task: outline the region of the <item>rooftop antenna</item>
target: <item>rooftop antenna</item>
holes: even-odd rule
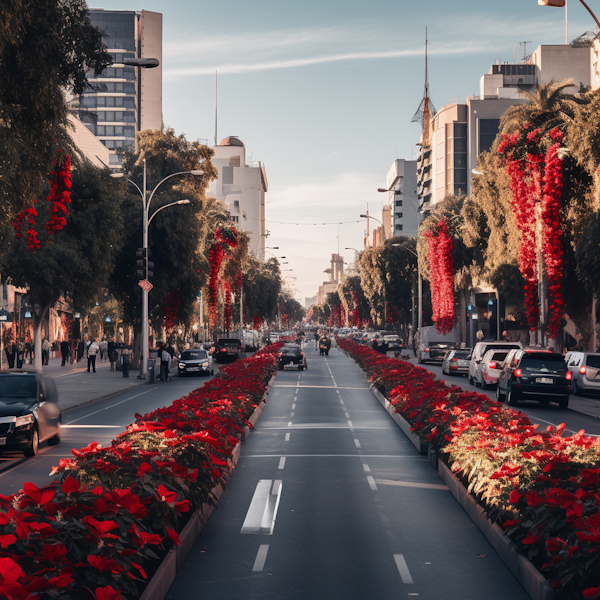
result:
[[[513,64],[516,64],[516,56],[517,48],[515,45],[514,49]]]
[[[501,63],[500,48],[500,44],[498,44],[498,53],[497,64],[500,65]]]
[[[529,43],[533,43],[530,41],[524,41],[519,43],[523,48],[523,57],[522,62],[525,63],[526,63],[528,58],[527,51],[527,44]]]
[[[423,98],[416,112],[411,121],[420,123],[422,126],[422,149],[424,150],[430,147],[430,121],[436,112],[434,107],[429,97],[428,72],[427,45],[428,45],[427,32],[427,26],[425,32],[425,78]]]
[[[214,145],[217,146],[217,94],[217,70],[215,70],[215,130]]]

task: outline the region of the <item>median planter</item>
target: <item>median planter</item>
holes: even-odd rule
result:
[[[354,358],[378,392],[411,427],[411,432],[430,445],[427,451],[430,462],[453,478],[455,491],[464,490],[462,503],[483,528],[490,526],[497,548],[509,548],[510,552],[500,553],[506,563],[534,598],[579,599],[600,598],[600,439],[581,432],[565,436],[565,424],[540,429],[529,421],[528,417],[482,395],[439,380],[431,373],[408,362],[382,356],[363,346],[347,340],[339,340],[340,347]]]

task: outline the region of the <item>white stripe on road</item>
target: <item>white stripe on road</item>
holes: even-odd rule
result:
[[[281,457],[279,462],[278,469],[279,470],[283,470],[285,465],[286,459],[286,457]]]
[[[353,427],[352,421],[349,420],[347,421],[350,428],[354,428]]]
[[[340,403],[343,405],[344,405],[344,401],[340,399]]]
[[[348,415],[350,414],[346,412],[344,413],[346,418],[348,419],[350,415]]]
[[[255,572],[259,572],[263,571],[269,547],[269,545],[260,545],[254,564],[252,571]]]
[[[285,441],[288,442],[290,439],[290,433],[288,433],[290,432],[286,433],[285,437]]]
[[[294,416],[295,412],[293,410],[290,415],[290,416]]]
[[[360,449],[361,447],[361,445],[358,439],[354,439],[354,444],[355,442],[356,447]]]
[[[265,534],[272,535],[281,494],[282,484],[282,480],[260,480],[258,483],[241,530],[241,534]]]
[[[297,400],[297,398],[295,395],[294,397],[294,402],[298,401]]]
[[[377,491],[377,487],[374,478],[371,476],[367,476],[367,478],[369,485],[372,490]]]
[[[408,584],[412,584],[414,583],[409,571],[405,560],[403,554],[395,554],[394,557],[397,567],[403,583]]]
[[[368,465],[363,463],[363,468],[365,472],[369,472],[371,471],[369,466]]]
[[[377,484],[405,487],[428,489],[448,491],[449,489],[446,485],[440,484],[432,484],[412,482],[392,480],[387,480],[377,480]]]
[[[292,410],[295,410],[296,406],[296,404],[292,404]]]
[[[292,422],[290,422],[292,421],[288,422],[288,427],[292,426]]]
[[[67,424],[62,426],[63,429],[70,428],[123,428],[127,426],[125,425],[75,425]]]
[[[84,416],[74,420],[63,426],[69,425],[104,411],[109,410],[119,405],[131,400],[160,388],[157,387],[140,393],[112,405],[93,412],[89,413]]]

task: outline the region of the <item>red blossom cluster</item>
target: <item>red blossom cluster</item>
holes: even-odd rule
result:
[[[136,417],[135,421],[106,448],[94,442],[79,450],[73,450],[74,459],[62,459],[52,473],[61,473],[61,479],[42,489],[28,482],[19,493],[0,497],[0,597],[7,600],[45,599],[49,598],[115,600],[139,597],[151,572],[173,543],[180,543],[178,534],[193,511],[205,503],[214,504],[213,487],[224,483],[231,469],[232,452],[276,369],[276,352],[280,345],[273,345],[255,354],[252,358],[238,361],[221,369],[220,374],[208,383],[170,405]]]
[[[563,184],[563,166],[557,152],[564,134],[557,127],[549,133],[552,143],[545,153],[541,146],[543,141],[539,128],[529,132],[529,124],[525,123],[522,128],[509,135],[504,135],[498,150],[507,169],[513,194],[512,209],[516,224],[521,234],[521,244],[519,250],[519,268],[525,280],[525,302],[529,327],[534,331],[539,321],[538,270],[536,250],[536,214],[539,206],[542,229],[544,261],[549,282],[549,312],[548,335],[552,338],[558,337],[563,311],[562,280],[563,273],[561,225],[560,221],[561,199]]]
[[[168,293],[165,299],[165,328],[167,335],[174,326],[176,322],[177,317],[179,308],[179,289],[175,290]]]
[[[339,338],[338,346],[351,355],[368,375],[371,383],[381,391],[421,438],[427,440],[431,447],[471,491],[491,519],[505,529],[506,534],[549,580],[557,592],[556,599],[600,598],[600,439],[580,432],[565,436],[565,424],[541,431],[523,414],[490,400],[485,396],[438,380],[431,372],[407,362],[383,356],[367,347]]]
[[[51,238],[55,231],[62,230],[66,224],[66,217],[69,215],[67,205],[71,203],[71,160],[69,154],[65,154],[63,159],[60,148],[57,153],[57,157],[54,163],[54,169],[49,179],[50,187],[50,193],[46,200],[51,203],[50,212],[50,218],[46,225],[49,237]]]
[[[16,239],[22,239],[22,232],[23,222],[26,221],[29,223],[29,227],[26,232],[26,242],[29,250],[33,252],[41,247],[37,232],[35,229],[35,218],[38,214],[35,207],[30,207],[23,210],[16,218],[13,222],[13,226],[15,230]],[[37,205],[37,199],[33,202]]]
[[[209,254],[210,271],[209,276],[209,320],[211,329],[215,328],[217,321],[217,311],[219,295],[219,289],[221,286],[221,273],[223,264],[231,255],[230,251],[238,246],[237,230],[234,228],[229,229],[223,228],[218,228],[215,233],[215,239],[211,247]],[[224,302],[230,301],[230,293],[228,298],[224,298]]]
[[[224,302],[224,328],[226,332],[230,331],[232,323],[232,319],[231,300],[232,290],[228,281],[222,282],[222,286]]]
[[[435,323],[437,332],[441,334],[448,334],[454,326],[454,305],[453,284],[454,276],[453,243],[452,239],[448,233],[448,228],[444,220],[439,220],[436,233],[427,230],[424,234],[428,242],[428,251],[430,270],[430,282],[433,313],[432,319]]]

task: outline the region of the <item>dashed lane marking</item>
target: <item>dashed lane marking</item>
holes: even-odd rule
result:
[[[291,421],[289,422],[288,423],[288,427],[292,426],[292,421]]]
[[[354,444],[355,442],[356,447],[360,449],[361,447],[361,445],[358,439],[354,439]]]
[[[403,583],[406,584],[412,584],[414,583],[403,555],[401,554],[395,554],[394,559]]]
[[[278,469],[279,470],[283,470],[285,466],[286,458],[287,457],[281,457],[279,462]]]
[[[367,479],[370,487],[372,491],[377,491],[377,486],[373,477],[371,476],[367,476]]]
[[[365,472],[371,472],[370,468],[367,464],[363,463],[363,468]]]
[[[282,480],[259,480],[257,486],[241,530],[241,534],[265,534],[272,535],[280,499],[282,487]]]
[[[252,571],[255,572],[262,572],[264,568],[269,547],[269,545],[260,545],[254,564]]]
[[[288,442],[290,439],[290,433],[288,433],[290,432],[286,433],[285,437],[285,441]]]
[[[353,428],[353,425],[351,420],[349,420],[347,421],[350,428]]]

